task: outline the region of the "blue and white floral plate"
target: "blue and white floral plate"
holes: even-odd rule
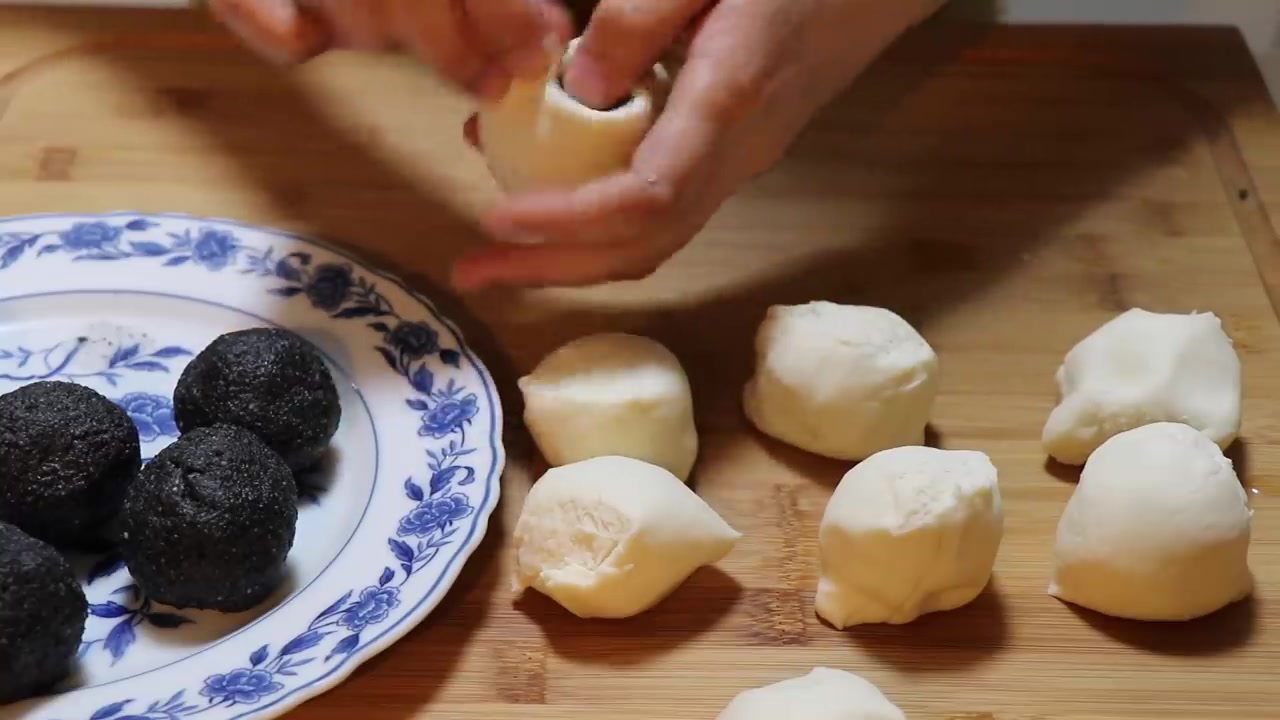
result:
[[[439,603],[482,538],[498,498],[503,459],[501,406],[492,379],[451,323],[398,282],[341,253],[303,238],[220,220],[121,213],[89,216],[45,215],[0,220],[0,393],[40,379],[73,380],[101,391],[129,411],[139,430],[147,459],[176,437],[170,394],[186,361],[221,333],[253,326],[282,325],[312,340],[328,357],[342,393],[344,416],[326,468],[304,482],[296,541],[289,559],[290,579],[265,605],[242,616],[180,610],[149,601],[116,557],[76,558],[92,608],[80,650],[79,672],[52,696],[0,709],[0,720],[214,720],[276,717],[340,683],[353,669],[404,635]]]

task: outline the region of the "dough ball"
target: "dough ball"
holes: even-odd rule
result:
[[[922,444],[937,388],[938,358],[925,339],[897,314],[882,308],[815,302],[798,306],[772,306],[756,336],[756,371],[743,392],[746,416],[761,432],[809,452],[837,459],[860,460],[887,448]]]
[[[122,556],[139,587],[153,600],[176,607],[236,612],[248,611],[263,601],[283,582],[286,559],[295,539],[298,491],[288,465],[251,432],[234,426],[214,426],[185,433],[146,465],[128,493],[122,516]]]
[[[1003,533],[1003,513],[996,469],[983,452],[943,450],[926,447],[901,447],[877,453],[847,472],[828,503],[819,530],[820,578],[815,602],[817,614],[839,629],[862,623],[908,623],[924,614],[961,607],[976,598],[989,581]]]
[[[1142,425],[1163,421],[1184,423],[1202,431],[1223,449],[1236,439],[1241,423],[1241,363],[1217,316],[1211,313],[1161,314],[1134,308],[1109,321],[1076,345],[1067,355],[1056,376],[1062,400],[1049,417],[1043,431],[1043,444],[1048,454],[1064,464],[1081,465],[1107,438]]]
[[[626,618],[640,613],[659,603],[700,567],[718,562],[734,547],[741,536],[679,479],[660,467],[630,458],[609,455],[551,469],[534,485],[526,499],[514,533],[516,565],[515,592],[532,587],[554,600],[581,618]]]
[[[294,472],[304,471],[316,465],[323,457],[342,419],[340,401],[335,382],[322,356],[311,343],[292,332],[276,328],[255,328],[221,335],[186,366],[174,392],[175,419],[182,432],[224,423],[248,429],[284,458]]]
[[[27,385],[0,397],[0,521],[12,523],[30,535],[62,549],[98,550],[106,546],[126,491],[141,466],[140,441],[136,427],[126,412],[96,391],[76,383],[44,381]]]
[[[787,718],[803,718],[807,720],[906,720],[906,715],[883,695],[875,685],[857,675],[845,671],[818,666],[806,675],[785,680],[774,684],[745,691],[737,695],[718,716],[716,720],[781,720]]]
[[[502,188],[510,192],[571,188],[629,168],[634,152],[662,110],[670,85],[670,79],[664,67],[657,64],[624,104],[611,109],[597,110],[582,104],[566,92],[560,81],[563,67],[570,63],[579,40],[570,43],[562,61],[550,76],[533,80],[516,80],[501,101],[481,109],[478,119],[478,130],[481,147],[491,173]]]
[[[1058,524],[1050,594],[1062,600],[1109,615],[1136,620],[1179,621],[1207,615],[1252,593],[1253,581],[1247,564],[1251,513],[1246,496],[1230,461],[1206,435],[1182,423],[1154,423],[1113,436],[1094,452],[1085,465],[1079,483]]]
[[[687,481],[699,450],[690,387],[681,363],[665,346],[645,337],[612,333],[589,336],[569,343],[546,357],[532,373],[519,381],[525,404],[524,420],[544,457],[555,467],[601,456],[618,455],[652,463]]]
[[[69,675],[77,653],[88,615],[87,599],[69,564],[53,547],[24,533],[15,526],[0,521],[0,669],[0,704],[10,703],[45,692]]]

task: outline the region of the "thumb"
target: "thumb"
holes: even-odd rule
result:
[[[681,34],[687,25],[715,0],[601,0],[593,13],[572,60],[566,69],[564,83],[567,92],[588,106],[599,109],[607,108],[629,95],[635,85]]]

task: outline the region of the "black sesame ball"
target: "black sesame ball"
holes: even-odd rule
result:
[[[0,521],[12,523],[30,535],[62,549],[100,549],[105,543],[108,527],[117,515],[127,488],[135,478],[141,465],[139,435],[128,413],[94,390],[74,383],[45,381],[30,384],[0,397]]]
[[[13,525],[0,522],[0,669],[0,704],[10,703],[45,692],[69,675],[82,637],[88,613],[87,599],[69,564],[51,545],[31,537]]]
[[[216,339],[185,368],[174,393],[175,418],[181,432],[222,423],[247,428],[283,457],[295,473],[315,466],[322,458],[341,420],[341,406],[334,379],[317,349],[301,337],[284,329],[258,328],[225,334]]]
[[[220,425],[190,431],[159,453],[143,470],[128,492],[121,518],[123,558],[137,584],[152,600],[175,607],[237,612],[247,611],[265,600],[283,581],[286,560],[295,539],[298,495],[293,475],[282,459],[249,431],[235,426]]]

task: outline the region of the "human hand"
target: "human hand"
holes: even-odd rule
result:
[[[634,154],[630,169],[571,190],[532,192],[506,196],[488,215],[484,223],[499,242],[466,254],[454,267],[454,285],[467,290],[494,285],[532,286],[581,285],[646,276],[685,245],[736,190],[779,160],[805,124],[899,35],[941,5],[943,0],[601,0],[564,78],[567,91],[587,104],[600,109],[627,95],[632,85],[682,35],[688,38],[688,51],[664,111]],[[476,144],[474,117],[465,128],[468,139]]]
[[[569,14],[558,0],[209,0],[211,12],[257,52],[278,62],[301,62],[334,48],[369,50],[402,49],[413,52],[457,86],[485,99],[501,98],[513,77],[531,77],[546,72],[548,39],[558,48],[567,42],[573,30]]]

